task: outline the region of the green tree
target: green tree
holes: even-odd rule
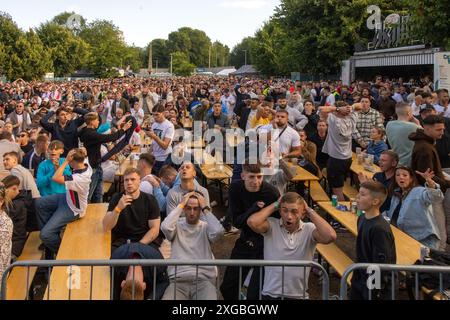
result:
[[[95,20],[87,25],[85,29],[80,32],[80,36],[84,41],[90,45],[90,53],[87,68],[102,77],[108,77],[117,73],[113,69],[123,67],[126,62],[123,58],[126,56],[127,46],[124,40],[123,34],[118,27],[113,24],[112,22],[104,20]]]
[[[125,53],[123,57],[123,64],[124,68],[130,67],[131,70],[135,72],[139,72],[140,69],[145,66],[142,63],[141,55],[142,49],[138,47],[134,46],[130,46],[125,48]]]
[[[153,67],[156,68],[156,59],[158,62],[158,68],[168,68],[170,64],[170,53],[167,45],[168,41],[164,39],[155,39],[151,41],[152,47],[153,63]],[[143,65],[148,68],[149,45],[146,46],[143,58]]]
[[[15,75],[14,68],[21,67],[22,63],[14,58],[15,52],[15,46],[18,40],[24,36],[23,32],[20,29],[12,19],[10,15],[0,12],[0,42],[3,48],[3,54],[10,59],[0,59],[0,68],[2,72],[8,79],[12,79]]]
[[[195,67],[195,65],[189,62],[189,57],[183,52],[177,51],[172,54],[173,56],[173,73],[179,76],[187,76],[191,75],[194,71]]]
[[[256,32],[253,48],[253,61],[257,69],[266,75],[286,75],[289,69],[282,63],[288,59],[284,59],[283,54],[289,53],[284,48],[288,38],[282,27],[280,25],[277,20],[273,19],[264,25],[261,29]]]
[[[0,41],[3,55],[8,58],[0,59],[0,68],[2,72],[8,79],[13,80],[19,78],[27,80],[39,79],[47,72],[52,72],[52,65],[49,52],[45,48],[39,38],[33,30],[24,33],[16,24],[8,14],[0,13]]]
[[[218,67],[227,66],[229,62],[230,55],[230,51],[229,47],[225,45],[218,41],[216,41],[212,44],[211,51],[211,66],[214,67]]]
[[[374,35],[366,26],[366,20],[369,15],[365,9],[374,2],[367,0],[342,1],[334,0],[282,0],[280,5],[276,10],[274,17],[285,32],[288,41],[285,42],[286,47],[281,50],[283,57],[282,65],[289,65],[291,70],[315,74],[330,74],[339,72],[341,61],[348,58],[353,52],[356,43],[366,43]],[[381,9],[384,16],[392,12],[403,13],[407,12],[408,5],[405,0],[393,1],[381,0],[376,3]]]
[[[36,31],[45,46],[50,53],[54,68],[55,74],[56,76],[60,77],[69,75],[87,63],[89,55],[89,45],[80,38],[76,36],[66,27],[49,21],[48,23],[42,24],[40,26]]]
[[[6,55],[5,48],[3,44],[3,43],[0,42],[0,75],[4,74],[3,73],[3,71],[1,61],[4,61],[6,59]]]
[[[246,37],[239,43],[234,47],[233,48],[230,54],[230,64],[236,67],[237,68],[239,68],[245,64],[245,52],[246,50],[247,58],[247,64],[249,65],[253,64],[253,60],[255,41],[254,37]]]
[[[415,25],[414,31],[418,33],[418,35],[423,37],[428,42],[432,43],[433,46],[442,47],[446,50],[450,50],[450,23],[449,25],[450,17],[450,0],[441,0],[437,1],[429,0],[414,0],[410,3],[415,9],[413,17],[413,25]]]
[[[187,27],[183,27],[174,32],[169,34],[167,46],[169,53],[173,53],[178,51],[183,52],[188,56],[190,62],[197,66],[205,66],[208,64],[209,54],[209,49],[211,45],[211,41],[204,31],[194,29]]]

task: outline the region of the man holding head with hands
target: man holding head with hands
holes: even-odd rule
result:
[[[250,216],[247,221],[248,226],[255,232],[264,235],[264,260],[293,260],[312,261],[317,243],[328,244],[335,241],[337,237],[333,227],[308,206],[301,196],[293,192],[288,192],[277,201],[266,207],[264,202],[257,203],[262,210]],[[310,268],[306,269],[305,279],[303,275],[303,268],[284,268],[284,288],[282,288],[283,271],[278,267],[265,267],[264,282],[262,290],[262,297],[266,300],[278,300],[282,298],[293,299],[308,299],[308,294],[302,295],[307,289]],[[270,216],[277,211],[281,214],[281,219]],[[302,222],[306,217],[311,222]]]

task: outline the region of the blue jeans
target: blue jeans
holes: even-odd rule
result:
[[[93,173],[91,177],[91,182],[88,201],[90,202],[88,203],[102,203],[103,201],[103,171],[101,167],[97,167],[99,168],[93,169]]]
[[[40,230],[40,237],[46,247],[54,253],[57,253],[61,240],[60,235],[62,228],[71,222],[77,220],[79,216],[75,216],[74,212],[69,207],[66,200],[66,194],[57,194],[36,199],[35,204],[38,223]]]

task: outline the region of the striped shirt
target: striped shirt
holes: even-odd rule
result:
[[[358,113],[358,118],[356,124],[357,133],[355,131],[354,137],[357,142],[362,138],[367,145],[370,141],[370,137],[371,129],[375,127],[384,128],[382,115],[376,110],[372,108],[366,113],[362,111]]]

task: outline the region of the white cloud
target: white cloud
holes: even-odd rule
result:
[[[225,0],[220,3],[221,8],[222,7],[231,8],[254,9],[258,9],[270,5],[269,1],[263,0]]]

